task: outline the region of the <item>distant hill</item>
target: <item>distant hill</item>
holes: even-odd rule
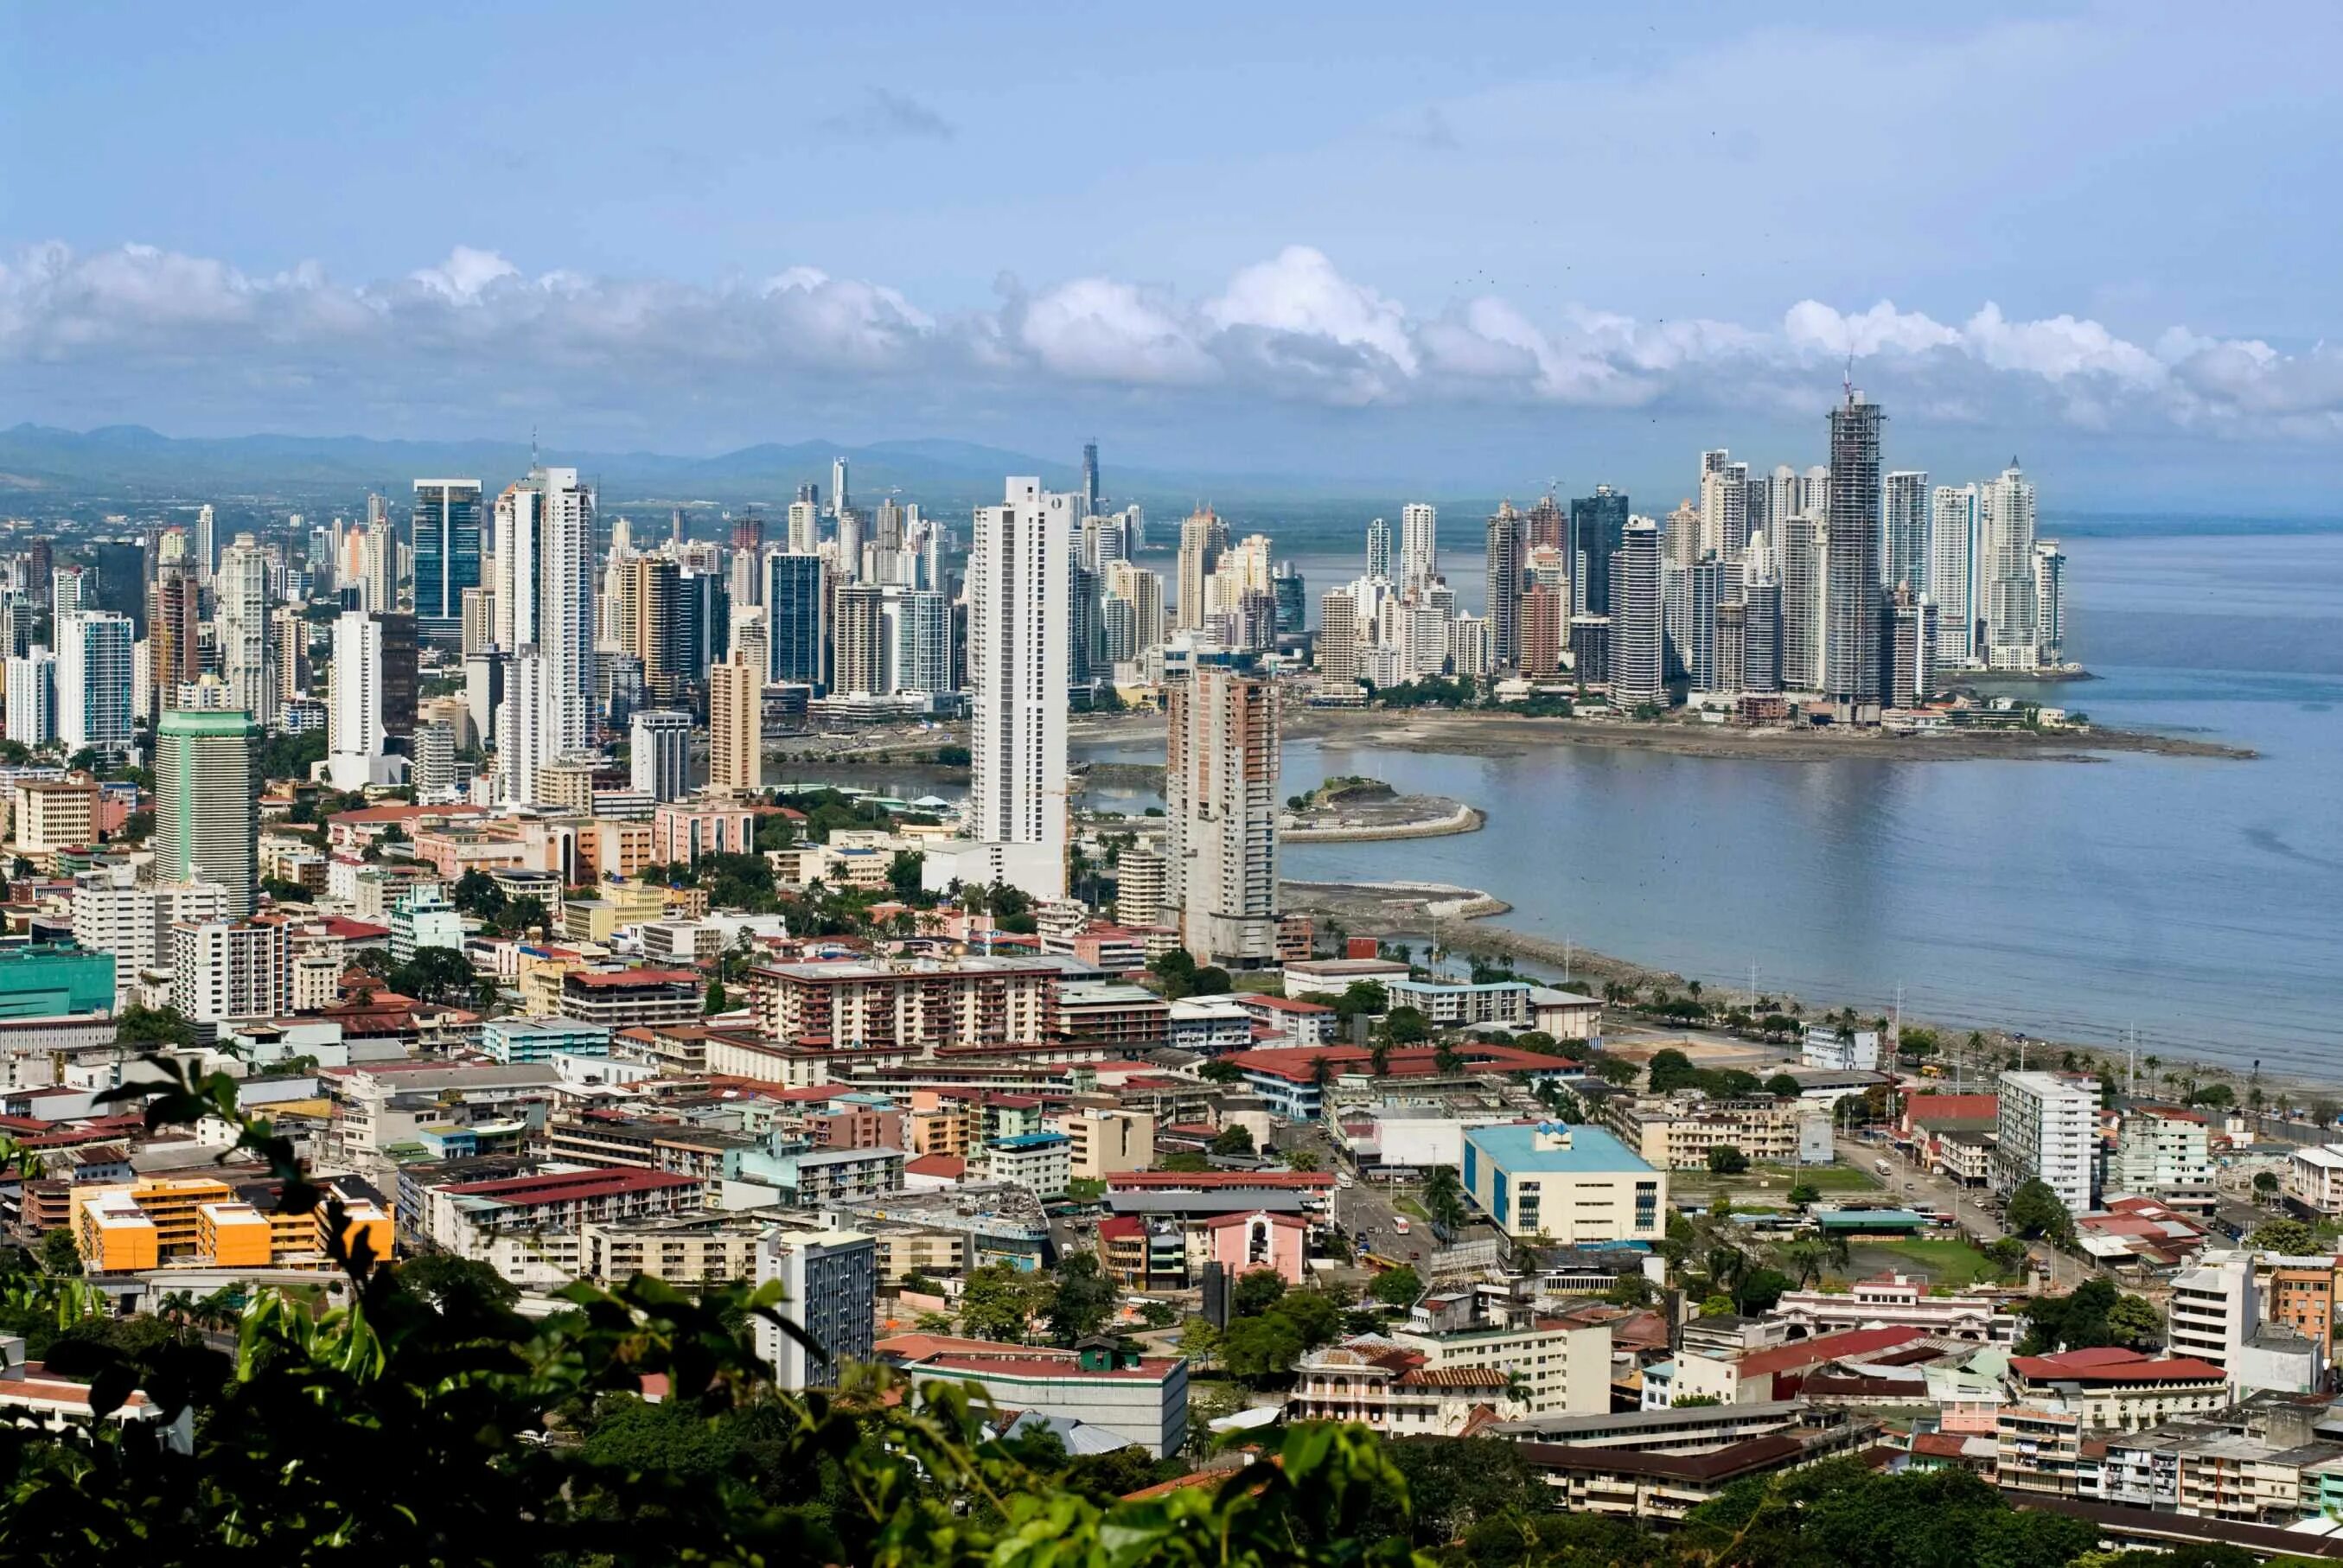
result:
[[[524,443],[486,440],[442,442],[261,435],[216,438],[175,438],[136,425],[75,432],[26,423],[0,432],[0,490],[96,492],[140,497],[204,498],[373,488],[396,496],[416,477],[477,477],[493,489],[526,472],[530,453]],[[1005,475],[1037,475],[1050,487],[1068,489],[1080,481],[1078,465],[964,441],[930,438],[884,441],[857,447],[821,440],[761,444],[713,457],[689,457],[647,452],[595,453],[548,448],[546,460],[578,468],[599,485],[606,505],[787,503],[800,483],[819,483],[827,496],[833,457],[849,459],[850,494],[871,500],[894,489],[935,508],[998,499]],[[1111,497],[1139,500],[1152,511],[1212,494],[1264,498],[1328,497],[1340,487],[1294,477],[1209,475],[1114,467],[1110,457],[1104,474]]]

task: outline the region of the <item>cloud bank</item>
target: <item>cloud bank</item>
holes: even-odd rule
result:
[[[458,246],[442,261],[381,282],[343,283],[311,263],[267,275],[141,244],[86,252],[52,242],[0,262],[0,377],[30,390],[136,387],[196,374],[297,399],[364,384],[378,396],[422,404],[450,387],[524,388],[578,406],[613,409],[647,397],[756,399],[760,389],[814,379],[940,404],[956,392],[1038,389],[1084,397],[1249,398],[1330,408],[1503,405],[1604,409],[1747,409],[1804,416],[1828,403],[1849,356],[1859,385],[1902,414],[1957,424],[2058,418],[2077,429],[2324,440],[2343,432],[2343,356],[2323,343],[2288,353],[2258,340],[2210,338],[2176,324],[2145,345],[2075,315],[2014,320],[1990,300],[1956,322],[1880,301],[1857,309],[1802,298],[1775,321],[1645,320],[1583,305],[1542,320],[1496,294],[1461,298],[1422,312],[1345,274],[1322,251],[1298,245],[1236,270],[1216,292],[1192,298],[1132,281],[1086,276],[1031,287],[1005,277],[990,309],[930,312],[888,286],[803,266],[714,284],[526,271],[498,253]]]

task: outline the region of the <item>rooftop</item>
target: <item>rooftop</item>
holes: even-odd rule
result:
[[[1464,1141],[1481,1151],[1487,1158],[1509,1170],[1534,1170],[1544,1171],[1653,1171],[1653,1168],[1610,1132],[1589,1125],[1569,1126],[1569,1147],[1537,1148],[1540,1124],[1523,1123],[1485,1126],[1467,1130]]]

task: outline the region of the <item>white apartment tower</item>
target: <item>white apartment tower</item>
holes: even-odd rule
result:
[[[1067,690],[1070,664],[1070,569],[1077,495],[1042,492],[1038,477],[1011,477],[1002,505],[977,508],[967,578],[969,676],[971,703],[970,836],[989,848],[996,876],[1039,899],[1063,897],[1067,800]]]
[[[1437,508],[1429,503],[1413,502],[1403,506],[1402,519],[1402,587],[1424,588],[1437,576]]]
[[[1997,1141],[1991,1164],[1995,1190],[2006,1198],[2027,1180],[2039,1179],[2049,1187],[2071,1213],[2081,1213],[2092,1207],[2094,1167],[2097,1150],[2098,1087],[2096,1079],[2046,1071],[2010,1071],[2002,1072],[1998,1081]]]
[[[1932,491],[1928,582],[1928,591],[1939,608],[1937,663],[1942,666],[1966,665],[1978,654],[1977,623],[1981,616],[1978,586],[1981,506],[1980,488],[1973,483],[1960,487],[1938,486]]]
[[[689,755],[693,729],[689,714],[681,710],[645,709],[633,714],[630,735],[631,785],[636,791],[661,802],[682,799],[689,792]]]
[[[221,554],[216,579],[218,633],[222,655],[222,669],[231,707],[249,713],[264,728],[275,720],[278,689],[270,655],[270,602],[267,559],[252,534],[241,532]]]
[[[378,618],[364,610],[344,611],[335,621],[332,633],[333,661],[328,675],[327,718],[329,777],[337,789],[356,790],[375,780],[376,760],[385,756],[386,734],[383,719],[383,628]]]
[[[1167,680],[1166,810],[1170,824],[1167,900],[1185,949],[1201,962],[1232,968],[1262,968],[1276,962],[1280,731],[1275,688],[1246,655],[1220,649],[1198,649],[1186,677]]]
[[[85,748],[117,749],[127,747],[132,740],[133,704],[134,625],[128,618],[114,613],[84,610],[58,618],[56,625],[56,735],[70,752]]]
[[[595,680],[595,590],[593,548],[597,503],[593,492],[580,484],[575,467],[548,467],[533,474],[541,487],[543,518],[537,641],[545,663],[537,695],[548,706],[542,726],[551,756],[587,751],[592,739],[591,715]]]

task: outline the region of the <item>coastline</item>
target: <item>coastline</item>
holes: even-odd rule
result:
[[[1397,880],[1281,881],[1281,905],[1288,910],[1339,921],[1349,934],[1417,941],[1435,938],[1442,951],[1453,954],[1524,959],[1568,975],[1556,984],[1600,996],[1602,985],[1614,981],[1685,993],[1691,982],[1683,975],[1600,950],[1539,937],[1494,922],[1513,906],[1480,890],[1450,884]],[[1905,1015],[1906,1027],[1935,1030],[1941,1041],[1939,1060],[1962,1060],[1971,1070],[1988,1077],[2003,1057],[2025,1045],[2038,1065],[2057,1066],[2071,1053],[2078,1063],[2103,1066],[2121,1081],[2127,1065],[2122,1056],[2101,1048],[2016,1036],[1990,1023]],[[2250,1075],[2235,1065],[2210,1060],[2164,1057],[2155,1071],[2140,1069],[2141,1099],[2166,1099],[2154,1091],[2157,1083],[2184,1073],[2202,1083],[2225,1082],[2236,1090],[2241,1112]],[[2273,1102],[2287,1094],[2299,1106],[2319,1099],[2343,1100],[2343,1081],[2267,1071],[2257,1080]],[[1765,993],[1777,1004],[1802,1003],[1807,1015],[1817,1017],[1844,1002],[1836,999],[1807,999],[1785,990]],[[1702,999],[1724,1009],[1756,1000],[1730,985],[1706,984]],[[2257,1119],[2265,1132],[2271,1122],[2315,1132],[2315,1124]],[[1971,1032],[1983,1038],[1983,1060],[1968,1051],[1966,1043]],[[1638,1028],[1664,1030],[1669,1026],[1638,1020]]]

